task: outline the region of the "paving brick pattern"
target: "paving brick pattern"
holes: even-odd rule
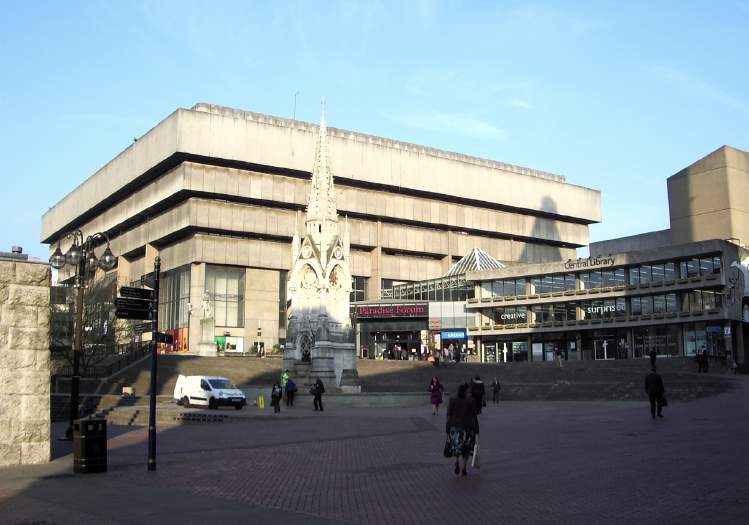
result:
[[[682,403],[676,402],[664,410],[666,419],[652,421],[646,402],[513,402],[489,407],[481,417],[482,466],[465,477],[455,477],[450,462],[441,456],[444,436],[444,414],[432,417],[428,409],[338,409],[316,414],[306,407],[283,409],[278,419],[226,424],[185,426],[160,429],[158,441],[158,472],[145,472],[146,432],[144,428],[114,429],[109,442],[110,471],[102,477],[89,478],[100,486],[157,487],[167,495],[211,503],[212,509],[234,509],[227,523],[253,522],[241,518],[242,509],[267,509],[275,524],[326,521],[369,524],[473,523],[749,523],[749,491],[746,487],[749,459],[745,451],[749,438],[749,420],[746,416],[749,382],[740,377],[736,390],[719,396]],[[115,515],[97,514],[99,520],[146,524],[149,516],[119,520]],[[72,511],[60,507],[63,524]],[[192,523],[194,516],[185,515],[182,523]]]

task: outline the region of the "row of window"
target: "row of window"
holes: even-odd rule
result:
[[[628,285],[638,285],[659,282],[673,281],[679,278],[685,278],[721,273],[721,256],[709,256],[707,257],[693,258],[685,260],[643,265],[627,268],[620,268],[597,270],[563,274],[556,274],[534,277],[529,280],[524,278],[487,281],[481,283],[482,297],[497,297],[570,291],[578,289],[586,290]]]
[[[617,318],[665,313],[686,312],[694,312],[718,308],[722,306],[721,296],[712,290],[694,290],[686,292],[653,295],[625,298],[617,298],[542,304],[529,306],[496,307],[485,313],[490,315],[496,325],[556,322],[575,320]]]

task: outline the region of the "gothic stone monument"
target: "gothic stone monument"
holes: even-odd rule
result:
[[[305,230],[300,232],[298,226],[292,241],[292,269],[289,275],[287,296],[291,299],[283,366],[303,383],[312,383],[318,376],[328,385],[334,384],[345,392],[361,392],[361,385],[357,371],[357,360],[349,309],[351,286],[349,233],[347,222],[344,233],[340,235],[332,171],[329,166],[327,133],[323,108],[316,147],[309,202],[306,213]]]

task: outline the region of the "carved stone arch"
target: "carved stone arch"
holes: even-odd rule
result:
[[[305,264],[301,266],[298,276],[298,287],[304,289],[310,289],[319,285],[321,276],[318,270],[311,264]]]
[[[351,284],[351,277],[350,272],[346,269],[344,265],[340,264],[340,261],[332,261],[329,265],[326,277],[332,288],[342,289],[349,291]]]

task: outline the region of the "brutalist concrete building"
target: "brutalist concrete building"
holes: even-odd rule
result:
[[[136,281],[153,269],[153,260],[158,254],[162,265],[161,324],[177,336],[178,348],[190,348],[200,337],[198,323],[193,321],[206,294],[213,303],[219,341],[227,351],[248,351],[258,341],[268,348],[285,340],[286,278],[291,262],[291,241],[296,223],[302,223],[309,187],[317,125],[207,104],[198,104],[191,108],[176,110],[58,202],[43,216],[41,238],[53,251],[60,240],[63,252],[69,245],[63,234],[77,228],[85,235],[104,231],[111,239],[111,248],[118,257],[117,280],[121,286]],[[398,284],[439,277],[472,248],[478,247],[505,264],[562,261],[575,257],[575,248],[589,244],[589,224],[600,221],[600,192],[566,183],[564,176],[334,128],[328,128],[339,215],[348,217],[351,239],[353,285],[352,300],[379,299],[382,291]],[[71,274],[61,271],[60,280],[69,279]]]

